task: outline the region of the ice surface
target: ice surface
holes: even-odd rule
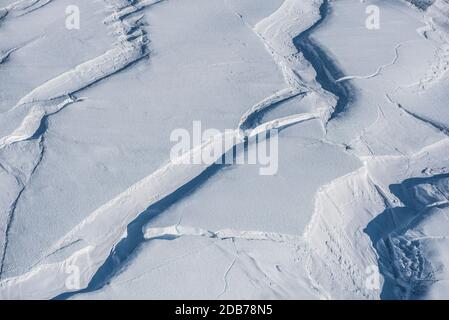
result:
[[[447,1],[257,0],[102,0],[89,2],[78,0],[20,0],[0,2],[0,298],[143,299],[304,299],[447,299],[449,171],[447,152],[449,147],[448,79],[449,55],[449,8]],[[201,121],[203,129],[218,128],[217,140],[234,139],[224,152],[239,148],[238,157],[259,147],[253,137],[274,128],[280,129],[278,172],[271,176],[262,176],[257,165],[185,164],[182,160],[213,149],[213,141],[205,141],[177,159],[170,159],[170,133],[179,128],[191,130],[193,121]],[[79,31],[65,28],[67,5],[78,5],[82,17]],[[379,7],[380,29],[366,27],[367,5]],[[75,269],[77,286],[67,283]],[[372,276],[377,277],[379,286],[372,286]]]

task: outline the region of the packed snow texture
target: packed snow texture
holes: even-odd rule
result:
[[[447,299],[449,290],[449,108],[449,1],[443,0],[99,0],[0,0],[0,299]],[[261,141],[255,137],[272,129],[279,129],[279,161],[277,174],[263,177],[255,165],[186,164],[185,159],[212,152],[215,142],[232,141],[214,161],[237,149],[237,158],[257,147]],[[216,128],[222,132],[174,159],[170,157],[170,133],[177,128],[191,129],[193,121],[201,121],[203,128]],[[66,29],[67,6],[79,7],[80,29]],[[378,8],[378,28],[368,28],[372,8]]]

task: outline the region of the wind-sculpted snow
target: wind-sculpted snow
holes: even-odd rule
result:
[[[255,32],[261,37],[274,59],[279,65],[283,73],[286,82],[291,88],[291,94],[287,98],[304,91],[312,95],[316,96],[317,102],[315,107],[317,112],[321,114],[321,117],[324,124],[328,121],[334,111],[337,104],[337,98],[331,93],[323,89],[316,79],[316,72],[312,65],[305,58],[302,52],[299,52],[292,40],[297,36],[310,28],[321,19],[320,8],[323,3],[321,0],[300,2],[293,0],[286,0],[278,10],[268,17],[259,22],[254,28]]]
[[[412,3],[418,6],[418,8],[425,10],[425,18],[426,26],[419,30],[426,38],[435,43],[437,49],[436,58],[425,78],[420,83],[421,88],[425,88],[442,79],[449,68],[449,6],[446,0],[436,0],[434,1],[421,1],[423,2],[416,1]]]
[[[126,297],[128,291],[114,290],[141,280],[161,282],[151,273],[165,266],[185,266],[197,260],[185,258],[204,250],[223,263],[219,288],[197,285],[192,287],[194,292],[214,293],[216,298],[238,297],[241,283],[255,284],[255,295],[246,287],[244,293],[257,298],[388,299],[431,298],[447,297],[447,207],[449,202],[447,157],[449,118],[434,119],[448,97],[435,98],[433,93],[446,90],[448,60],[448,1],[398,1],[391,5],[376,2],[390,19],[397,19],[406,27],[398,31],[389,23],[378,30],[390,36],[382,38],[353,19],[341,20],[348,11],[365,12],[366,3],[347,0],[336,2],[316,0],[286,0],[270,14],[256,23],[253,16],[238,10],[251,7],[251,0],[240,7],[231,1],[224,1],[226,23],[240,23],[248,29],[251,36],[262,43],[282,75],[285,84],[238,110],[234,130],[226,130],[140,177],[138,181],[83,218],[22,274],[6,278],[3,273],[16,207],[44,156],[48,117],[88,98],[76,98],[84,90],[147,57],[152,60],[150,45],[151,33],[147,35],[145,8],[163,1],[104,0],[110,13],[104,21],[115,38],[112,48],[100,55],[71,68],[36,87],[20,99],[12,110],[4,114],[19,124],[13,130],[0,138],[0,180],[6,182],[1,187],[0,208],[6,215],[0,217],[0,230],[4,236],[0,245],[2,249],[0,298],[43,299],[59,298]],[[181,212],[178,223],[163,218],[165,213],[181,203],[191,200],[188,195],[201,193],[196,191],[216,172],[226,173],[225,167],[214,163],[235,148],[248,145],[248,141],[273,129],[282,130],[306,158],[308,145],[331,146],[340,153],[356,158],[359,167],[322,180],[314,198],[314,208],[304,234],[229,226],[210,227],[205,220],[200,225],[192,224]],[[0,10],[0,20],[32,12],[43,7],[51,1],[17,1]],[[134,269],[148,254],[156,261],[154,268],[142,272]],[[321,174],[319,165],[302,168],[304,159],[292,158],[291,166]],[[273,112],[290,104],[308,105],[280,115]],[[188,164],[203,154],[214,155],[208,164]],[[0,51],[0,64],[6,63],[17,48]],[[76,286],[68,282],[68,275],[74,268],[80,277]],[[163,246],[181,247],[180,251],[163,250],[161,256],[151,255]],[[196,253],[183,252],[196,240],[201,246]],[[310,180],[285,183],[290,188],[311,184]],[[218,154],[213,152],[217,143],[227,146]],[[294,126],[300,133],[299,137],[288,131]],[[321,157],[333,156],[323,147]],[[366,59],[361,46],[373,55]],[[410,99],[420,106],[418,110],[410,105]],[[233,200],[258,202],[257,198],[245,199]],[[339,37],[335,33],[341,32],[350,38]],[[217,213],[207,212],[212,220]],[[169,53],[160,49],[155,55]],[[19,161],[16,154],[27,155]],[[216,271],[211,268],[207,272],[210,276]],[[377,275],[379,282],[369,282]],[[212,201],[203,195],[201,201]],[[297,215],[308,214],[298,209]],[[238,60],[222,64],[242,63]],[[21,111],[25,117],[17,121]]]
[[[415,237],[414,225],[421,225],[426,213],[415,213],[413,205],[408,204],[406,199],[425,196],[421,190],[404,190],[407,194],[398,194],[398,186],[418,178],[431,181],[438,181],[438,176],[446,172],[445,155],[448,145],[446,123],[423,116],[425,109],[415,113],[393,98],[398,93],[385,87],[385,96],[376,101],[383,101],[378,107],[377,119],[358,133],[360,134],[347,144],[364,161],[364,166],[357,171],[334,181],[322,187],[315,197],[315,211],[304,237],[310,246],[311,254],[309,271],[321,289],[323,296],[336,299],[348,298],[367,299],[398,299],[435,297],[442,296],[436,285],[447,276],[442,272],[435,276],[435,268],[445,259],[438,259],[436,253],[439,244],[433,245],[420,243],[419,237]],[[397,64],[404,66],[403,56],[410,60],[410,52],[403,47],[422,41],[417,39],[410,42],[401,42],[395,46],[396,54],[393,62],[380,66],[372,76],[343,76],[340,80],[354,81],[359,86],[370,87],[369,81],[375,81],[372,85],[378,84],[377,89],[382,87],[381,83],[391,76]],[[440,28],[435,28],[427,34],[423,43],[432,48],[436,35],[444,31]],[[374,274],[379,266],[383,280],[376,285],[369,276]],[[420,73],[421,81],[416,82],[423,90],[427,89],[425,73]],[[445,199],[435,200],[431,206],[445,206]],[[401,79],[397,76],[394,81],[400,91]],[[434,76],[445,78],[444,72],[435,72]],[[445,48],[441,41],[438,48]],[[407,88],[409,94],[414,95],[411,89]],[[382,74],[383,80],[375,79]],[[423,239],[429,239],[428,235],[423,235]],[[418,99],[422,105],[425,99]]]
[[[406,0],[408,1],[412,4],[420,9],[425,10],[435,2],[435,0]]]
[[[399,57],[399,50],[402,45],[402,43],[400,43],[394,48],[395,52],[394,58],[393,58],[392,62],[389,63],[385,65],[379,66],[376,70],[376,71],[371,74],[367,75],[363,75],[345,76],[340,78],[335,81],[338,82],[355,79],[368,79],[373,78],[381,74],[382,71],[386,68],[393,65],[398,61]]]
[[[391,299],[395,298],[408,299],[422,298],[430,295],[437,298],[445,295],[432,287],[436,284],[447,277],[445,254],[441,247],[446,242],[448,234],[447,229],[447,220],[444,216],[447,212],[448,197],[447,182],[447,174],[436,174],[438,175],[407,179],[400,184],[391,185],[390,189],[405,206],[398,208],[390,208],[382,213],[368,225],[367,229],[379,256],[379,265],[385,277],[385,283],[382,294],[384,298]],[[383,230],[379,228],[382,224]]]
[[[59,111],[68,105],[77,101],[73,98],[69,98],[57,104],[48,104],[46,105],[44,101],[41,105],[33,106],[19,127],[15,130],[11,134],[0,139],[0,150],[6,146],[33,138],[38,131],[41,126],[42,122],[44,118]]]
[[[79,289],[86,287],[96,271],[104,262],[112,249],[125,235],[127,225],[131,222],[150,205],[170,194],[206,169],[206,166],[191,165],[188,171],[185,165],[181,164],[170,163],[132,187],[94,212],[56,245],[54,251],[59,250],[81,240],[85,247],[74,253],[67,259],[62,262],[39,266],[25,275],[3,281],[1,285],[1,295],[5,298],[21,297],[26,298],[51,298],[68,291],[65,284],[66,276],[64,266],[75,266],[80,268],[82,277]],[[53,274],[53,282],[41,284],[47,278],[49,273]],[[201,148],[210,148],[212,143]]]
[[[182,158],[179,163],[171,162],[132,187],[91,214],[88,218],[75,228],[55,246],[54,251],[58,251],[80,241],[84,244],[84,248],[77,251],[61,264],[65,265],[74,263],[81,269],[82,279],[80,289],[86,287],[100,265],[105,261],[113,247],[118,244],[122,238],[127,226],[141,213],[152,204],[162,199],[175,191],[207,169],[208,165],[200,166],[196,165],[188,166],[182,165]],[[36,286],[48,270],[61,269],[59,280],[52,285],[36,288],[34,295],[50,298],[56,296],[55,292],[62,293],[69,291],[65,286],[65,272],[60,263],[56,263],[36,268],[23,276],[6,280],[3,284],[4,289],[2,291],[10,293],[9,288],[17,286],[32,287]],[[73,79],[72,75],[68,74],[59,77],[38,88],[22,100],[18,105],[41,99],[52,99],[65,94],[73,93],[74,89],[66,88],[64,84],[73,85],[74,81],[64,81],[64,79]],[[251,137],[271,129],[278,129],[308,120],[319,118],[320,114],[298,114],[270,121],[245,132],[245,137]],[[297,94],[291,89],[280,93],[266,99],[254,107],[242,117],[240,123],[241,127],[256,113],[274,103]],[[244,138],[237,129],[233,134],[236,144],[242,143]],[[193,149],[192,153],[198,152],[205,148],[211,148],[211,143],[207,143],[199,148]],[[91,263],[78,265],[77,261],[85,261],[93,259]],[[89,69],[81,65],[78,70]],[[92,72],[93,76],[97,76],[98,72]],[[102,74],[101,68],[95,70]],[[290,38],[288,45],[293,46]],[[117,13],[114,18],[121,17]],[[100,57],[101,61],[108,60]],[[190,153],[183,156],[191,156]],[[126,217],[122,213],[126,211]],[[76,73],[76,70],[70,72]],[[300,82],[299,78],[296,83]],[[40,92],[44,92],[43,96]]]
[[[436,280],[429,275],[432,271],[422,269],[425,262],[419,262],[421,266],[415,266],[413,262],[402,261],[393,255],[408,254],[400,246],[404,241],[400,235],[418,220],[423,220],[425,213],[415,213],[410,211],[406,197],[422,197],[419,193],[412,194],[413,190],[405,190],[407,194],[399,195],[395,184],[405,181],[411,177],[422,177],[423,181],[427,179],[436,180],[431,172],[429,179],[428,167],[439,168],[445,165],[442,155],[448,146],[449,140],[445,139],[422,150],[409,158],[404,156],[371,158],[359,171],[339,179],[324,187],[317,193],[315,213],[304,237],[311,246],[311,273],[313,278],[322,285],[322,289],[329,297],[338,299],[347,298],[371,299],[386,298],[404,298],[419,297],[419,290],[424,290]],[[382,293],[367,286],[367,272],[379,263],[384,280]],[[423,259],[426,254],[419,247],[415,247],[413,252]],[[443,197],[443,202],[437,201],[430,206],[445,206],[447,200]],[[398,293],[396,286],[407,290]],[[417,270],[428,275],[413,274]],[[447,171],[444,167],[439,173],[439,176]],[[397,263],[405,263],[404,267],[397,265]],[[372,250],[373,245],[377,249],[377,253]],[[399,233],[398,241],[393,238]],[[384,247],[387,241],[391,246]],[[426,197],[433,196],[429,193]],[[403,268],[398,273],[398,268]]]
[[[15,297],[28,298],[52,298],[65,292],[70,292],[66,286],[67,266],[73,266],[78,267],[82,276],[79,289],[83,289],[87,286],[97,270],[106,260],[112,250],[126,234],[126,227],[151,205],[173,193],[206,170],[211,164],[197,165],[199,164],[186,165],[184,159],[193,159],[199,154],[213,154],[213,149],[218,140],[223,140],[222,145],[226,145],[224,141],[235,141],[234,145],[227,145],[224,154],[236,145],[244,142],[244,137],[240,135],[239,129],[213,138],[206,143],[193,149],[179,158],[172,161],[133,186],[94,212],[85,220],[76,227],[54,247],[53,253],[69,247],[73,244],[81,242],[84,248],[78,250],[67,259],[58,263],[40,265],[34,268],[30,272],[18,277],[6,279],[0,283],[0,293],[2,297],[11,299]],[[309,115],[299,115],[269,122],[261,125],[250,131],[247,137],[251,138],[262,132],[272,129],[278,129],[315,118]],[[45,279],[51,272],[54,276],[52,283],[45,283]],[[213,163],[224,155],[220,154],[210,162]],[[44,285],[40,285],[44,280]]]
[[[180,185],[184,184],[202,172],[206,168],[201,166],[192,166],[189,171],[181,164],[170,163],[142,181],[132,187],[93,213],[70,233],[56,246],[55,250],[59,250],[64,247],[81,240],[86,245],[61,263],[57,263],[41,266],[23,276],[6,280],[2,285],[2,295],[6,298],[13,298],[10,288],[18,288],[19,290],[13,292],[23,298],[27,297],[52,298],[67,291],[65,284],[66,273],[63,266],[76,266],[80,268],[82,276],[80,289],[86,287],[97,269],[104,263],[114,245],[123,237],[127,225],[149,206],[178,189]],[[53,283],[40,285],[48,276],[47,272],[53,273]],[[29,288],[34,288],[29,292],[25,292]]]

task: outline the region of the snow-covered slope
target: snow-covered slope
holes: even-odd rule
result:
[[[429,1],[277,0],[104,0],[90,2],[70,0],[0,0],[0,299],[62,298],[85,299],[115,298],[286,299],[371,299],[446,298],[449,262],[446,242],[449,232],[447,221],[449,124],[448,97],[449,2],[442,0]],[[279,128],[278,171],[265,177],[255,165],[210,164],[237,149],[237,159],[260,147],[262,141],[255,136]],[[191,129],[194,121],[201,121],[203,129],[216,128],[219,133],[176,158],[170,158],[170,135],[176,128]],[[81,25],[79,31],[65,28],[66,7],[78,5]],[[206,152],[214,155],[211,163],[191,164],[186,160]],[[379,28],[368,28],[367,21],[373,7],[379,10]],[[215,143],[231,141],[220,154],[212,153]]]

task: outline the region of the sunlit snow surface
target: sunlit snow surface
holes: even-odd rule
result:
[[[449,299],[449,71],[449,2],[445,0],[328,0],[0,0],[0,299]],[[193,120],[223,133],[219,138],[233,137],[238,148],[248,137],[247,152],[257,147],[252,137],[273,127],[280,129],[278,170],[275,175],[261,176],[258,165],[189,165],[170,160],[170,135],[177,127],[192,131]],[[80,29],[66,29],[67,6],[79,7]],[[378,9],[379,28],[370,28],[370,17]],[[189,154],[212,148],[207,142]]]

